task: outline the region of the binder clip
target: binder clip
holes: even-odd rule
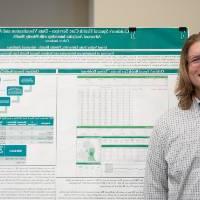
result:
[[[135,39],[135,37],[136,27],[129,27],[129,31],[130,33],[131,39]]]
[[[187,27],[179,27],[179,30],[181,35],[181,39],[184,39],[185,38],[185,34],[187,31]]]

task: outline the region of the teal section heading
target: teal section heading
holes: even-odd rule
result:
[[[25,145],[0,145],[0,157],[25,157],[27,153],[27,146]]]
[[[53,126],[54,122],[54,118],[52,117],[0,117],[0,126]]]
[[[183,31],[179,30],[179,28],[136,28],[133,32],[133,29],[125,28],[65,28],[67,27],[59,28],[16,28],[0,28],[0,49],[6,49],[10,51],[14,49],[20,50],[45,49],[51,50],[60,49],[69,49],[73,50],[80,49],[94,49],[98,50],[107,49],[181,49],[185,40],[188,36],[188,32],[187,29]]]
[[[56,73],[56,69],[27,69],[11,68],[6,69],[8,68],[1,68],[0,71],[0,73],[9,73],[7,74],[12,73],[33,73],[31,74],[40,73]]]
[[[96,49],[92,51],[88,50],[87,51],[81,50],[76,51],[72,50],[65,50],[59,51],[61,50],[54,51],[56,50],[46,51],[47,50],[43,51],[38,50],[34,51],[28,51],[30,50],[25,51],[21,50],[22,51],[0,51],[0,55],[29,55],[38,56],[42,55],[47,56],[51,55],[56,56],[54,55],[67,56],[79,56],[86,55],[84,56],[91,55],[99,56],[108,55],[180,55],[180,50],[166,51],[165,50],[159,51],[154,50],[148,51],[127,50],[121,51],[122,50],[117,51],[113,50],[106,50],[108,49],[102,50],[98,50]]]
[[[72,73],[79,74],[83,73],[88,74],[107,74],[105,73],[112,74],[110,73],[117,74],[155,74],[177,74],[178,70],[179,69],[171,69],[159,68],[151,69],[153,68],[147,69],[99,69],[88,69],[84,68],[86,69],[58,69],[58,73],[64,73],[68,74]]]

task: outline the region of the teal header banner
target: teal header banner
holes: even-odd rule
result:
[[[68,50],[85,49],[94,49],[98,50],[113,49],[111,50],[118,49],[175,49],[181,49],[182,46],[185,40],[188,36],[188,32],[186,28],[184,31],[178,28],[138,28],[134,29],[126,28],[57,28],[0,28],[0,49],[5,50],[22,49],[20,50],[47,49],[51,50],[60,49]]]

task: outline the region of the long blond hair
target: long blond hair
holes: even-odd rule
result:
[[[178,105],[181,109],[186,110],[190,108],[192,104],[194,93],[195,95],[195,88],[192,83],[189,77],[188,72],[188,53],[190,48],[195,42],[199,42],[200,40],[200,34],[198,33],[199,34],[194,34],[189,37],[186,41],[182,49],[181,53],[179,70],[179,74],[177,82],[177,87],[176,85],[175,93],[178,99]]]

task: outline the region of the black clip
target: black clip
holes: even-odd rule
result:
[[[129,32],[136,32],[136,27],[129,27]]]
[[[179,27],[179,31],[182,32],[187,32],[187,27]]]
[[[185,33],[187,33],[187,27],[179,27],[179,30],[181,34],[181,39],[185,39]]]
[[[129,27],[129,31],[131,38],[131,39],[135,39],[136,27]]]

